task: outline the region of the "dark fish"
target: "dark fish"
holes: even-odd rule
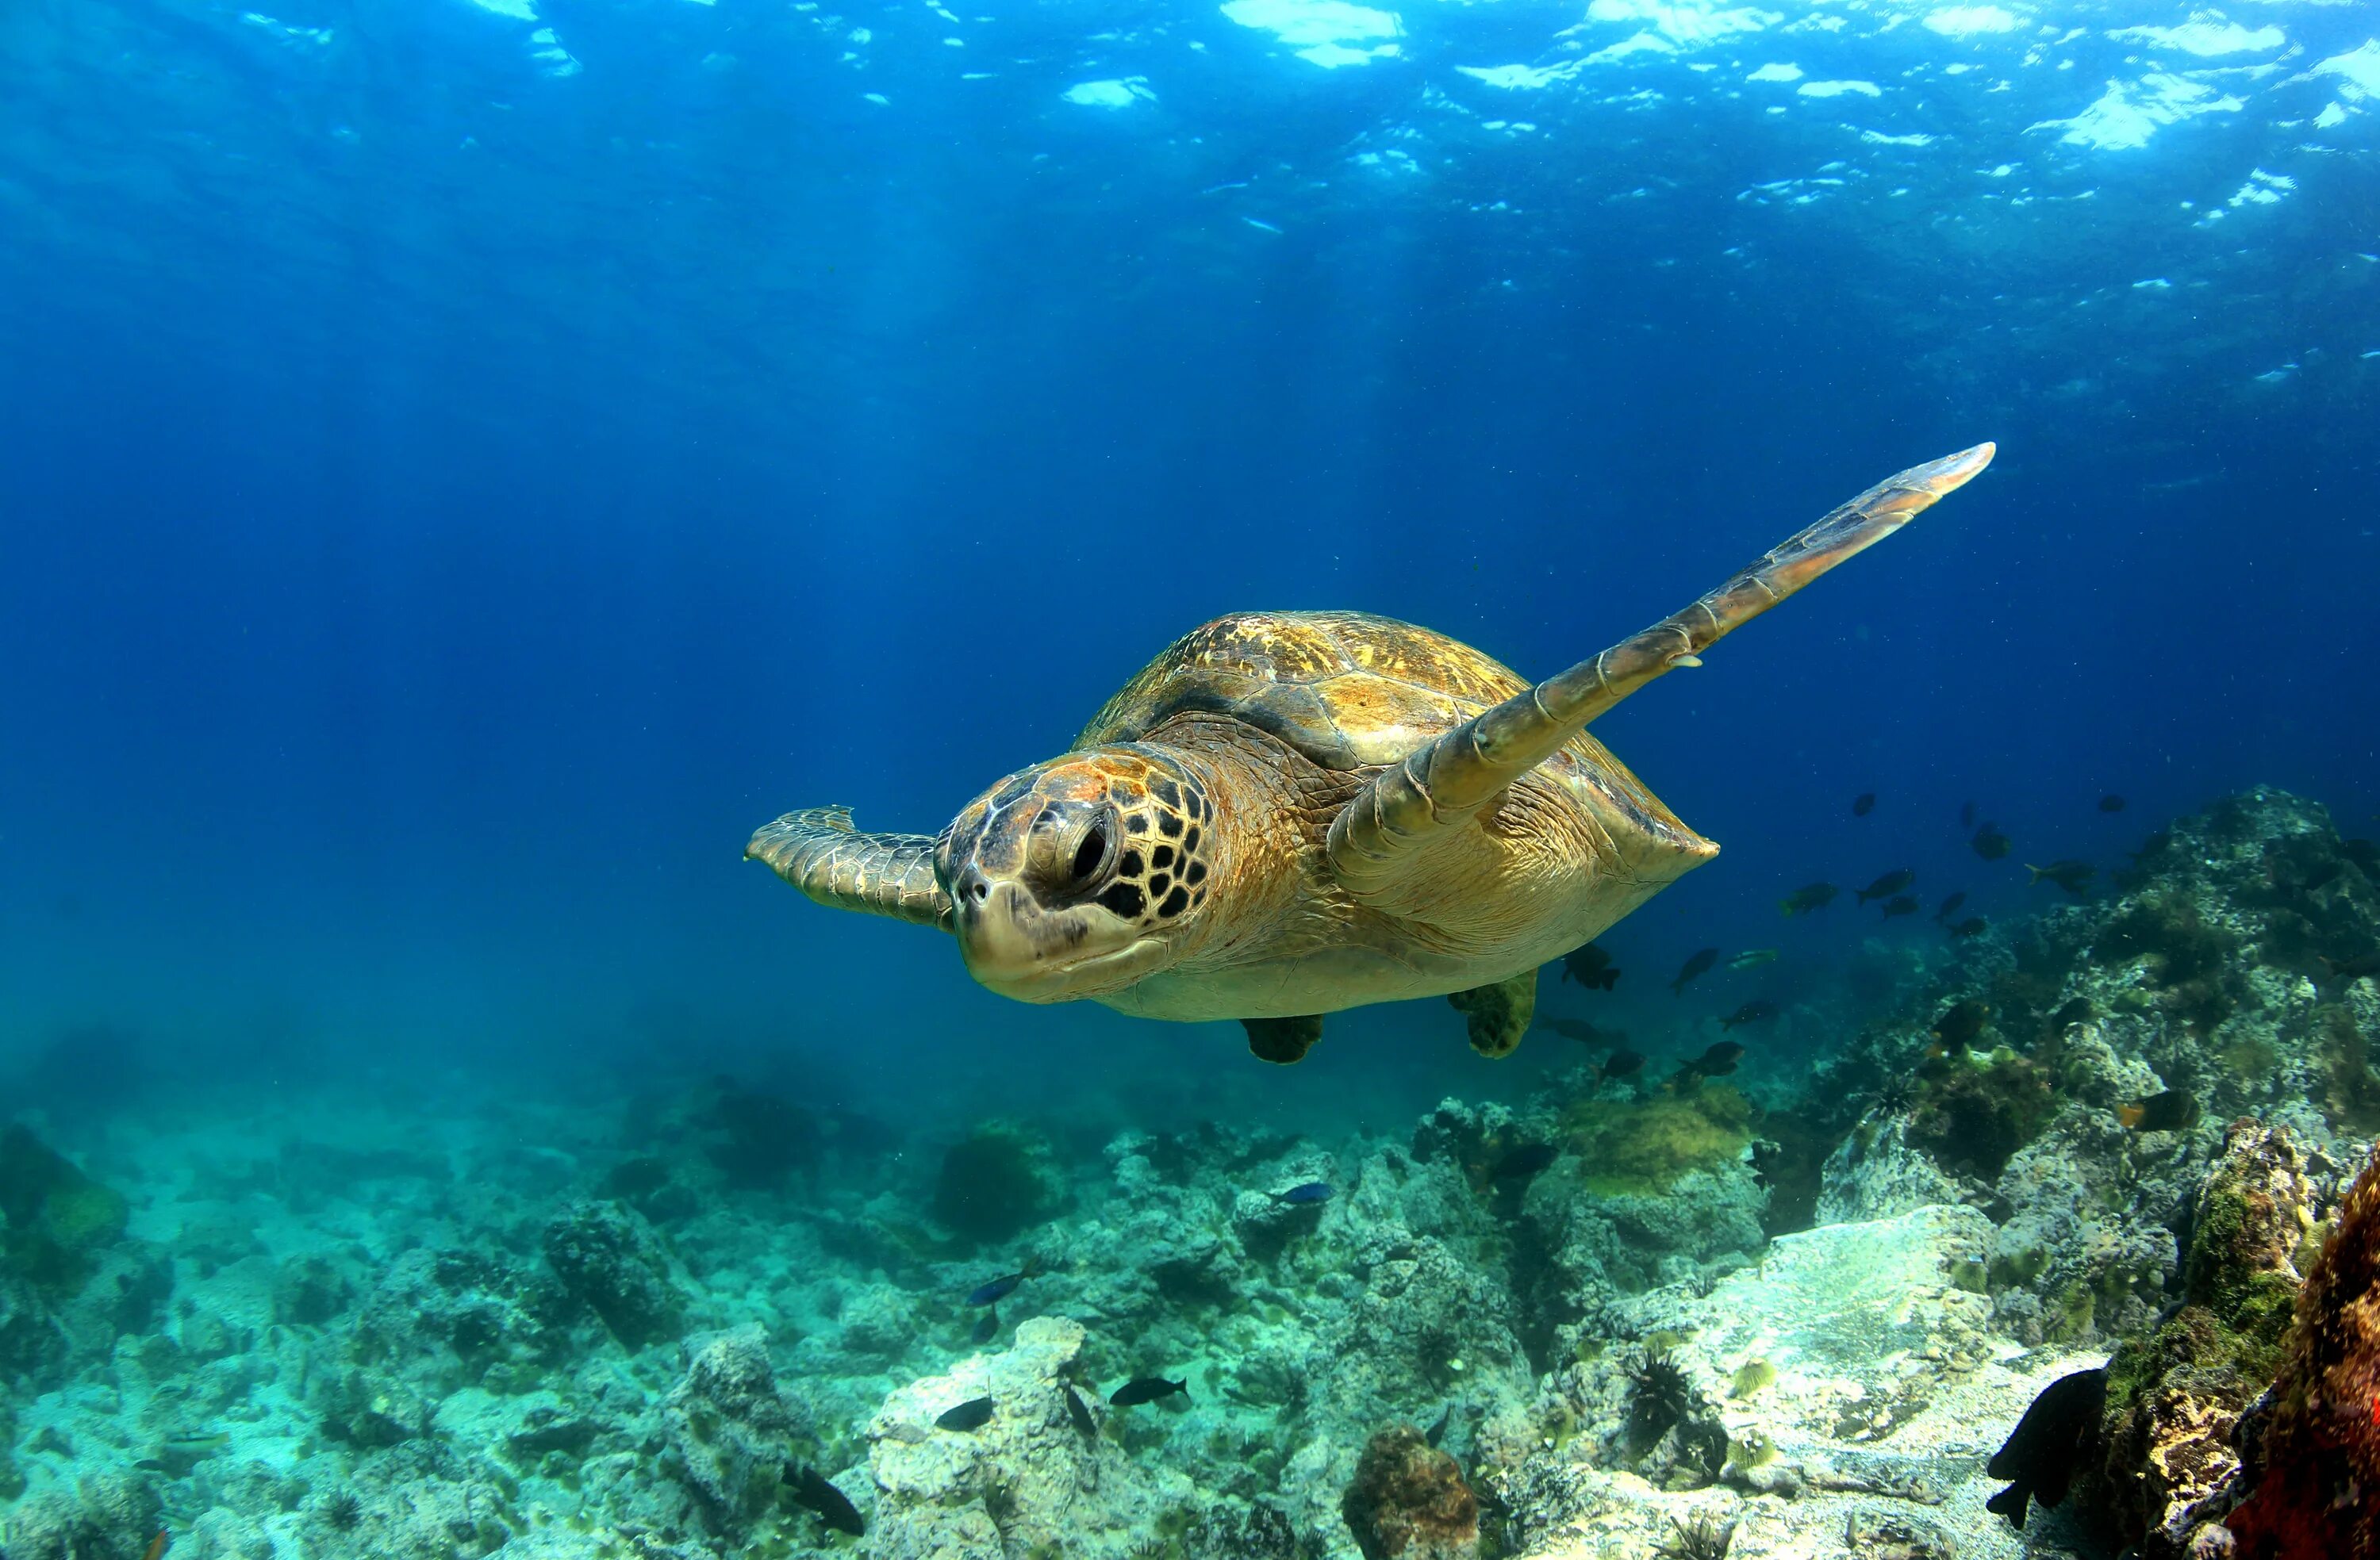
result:
[[[1439,1446],[1451,1422],[1455,1411],[1453,1403],[1450,1402],[1436,1421],[1425,1433],[1426,1444],[1434,1448]]]
[[[2194,1112],[2194,1099],[2186,1092],[2169,1090],[2121,1105],[2118,1111],[2119,1120],[2125,1128],[2143,1131],[2177,1131],[2187,1125]]]
[[[1069,1419],[1077,1432],[1087,1439],[1097,1439],[1098,1426],[1092,1411],[1081,1395],[1070,1384],[1063,1388]]]
[[[1825,908],[1838,897],[1840,890],[1832,883],[1815,882],[1800,888],[1779,901],[1780,913],[1789,918]]]
[[[1932,1024],[1931,1033],[1947,1046],[1956,1048],[1970,1046],[1983,1032],[1990,1011],[1988,1006],[1976,998],[1967,998],[1953,1004]]]
[[[1329,1201],[1333,1194],[1333,1189],[1327,1181],[1308,1181],[1274,1195],[1277,1202],[1293,1204],[1314,1204]]]
[[[996,1306],[987,1308],[971,1333],[972,1341],[978,1344],[989,1343],[997,1336],[1001,1324]]]
[[[1125,1384],[1110,1396],[1109,1402],[1114,1407],[1128,1407],[1155,1402],[1178,1393],[1188,1398],[1186,1378],[1171,1382],[1161,1378],[1136,1378]]]
[[[2062,857],[2045,867],[2026,865],[2032,882],[2050,881],[2075,897],[2083,897],[2087,892],[2087,884],[2095,874],[2095,868],[2084,862]]]
[[[1641,1053],[1630,1048],[1622,1047],[1612,1051],[1598,1069],[1597,1082],[1631,1077],[1640,1072],[1647,1058]]]
[[[1906,894],[1899,894],[1888,900],[1880,907],[1882,917],[1888,919],[1915,914],[1921,907],[1915,897]]]
[[[1026,1280],[1038,1275],[1040,1269],[1039,1261],[1030,1259],[1019,1271],[991,1280],[969,1291],[964,1302],[969,1305],[992,1305],[1011,1293]]]
[[[1959,816],[1961,828],[1970,828],[1973,826],[1977,810],[1976,805],[1972,800],[1962,804]]]
[[[1537,1020],[1539,1024],[1564,1037],[1587,1045],[1610,1046],[1624,1038],[1619,1031],[1608,1029],[1582,1021],[1556,1017]]]
[[[1713,1044],[1700,1056],[1686,1065],[1688,1070],[1702,1077],[1724,1076],[1733,1072],[1746,1052],[1746,1046],[1732,1041],[1721,1041]]]
[[[1747,1002],[1719,1022],[1723,1030],[1730,1030],[1738,1026],[1766,1022],[1775,1017],[1778,1010],[1774,1004],[1764,999],[1756,999]]]
[[[1673,994],[1682,995],[1685,986],[1715,966],[1720,952],[1715,948],[1706,948],[1697,951],[1687,960],[1671,984]]]
[[[1967,898],[1965,891],[1957,891],[1946,897],[1932,918],[1938,923],[1947,923],[1949,917],[1963,905]]]
[[[783,1478],[795,1502],[818,1515],[829,1528],[856,1536],[864,1535],[866,1529],[861,1514],[842,1491],[807,1465],[788,1465]]]
[[[1876,795],[1872,792],[1856,797],[1852,804],[1852,815],[1856,817],[1864,817],[1872,812],[1876,804]]]
[[[1882,899],[1900,894],[1911,887],[1915,880],[1913,869],[1903,868],[1882,876],[1857,893],[1857,903],[1864,905],[1872,900]]]
[[[2110,793],[2102,797],[2098,804],[2098,810],[2103,813],[2111,814],[2122,812],[2127,804],[2125,798],[2120,795]]]
[[[940,1428],[958,1432],[970,1432],[983,1426],[992,1416],[996,1401],[990,1397],[983,1397],[964,1402],[946,1410],[936,1418],[935,1423]]]
[[[2339,853],[2361,868],[2367,877],[2380,880],[2380,846],[2370,840],[2362,838],[2352,838],[2342,840]],[[2145,845],[2142,854],[2148,853]]]
[[[1504,1155],[1494,1166],[1491,1174],[1495,1179],[1503,1179],[1532,1177],[1549,1167],[1559,1156],[1559,1150],[1552,1143],[1536,1143],[1514,1149]]]
[[[2095,1436],[2105,1404],[2107,1373],[2105,1367],[2064,1375],[2046,1388],[2029,1407],[2005,1444],[1985,1466],[1990,1477],[2013,1481],[2009,1487],[1986,1502],[1986,1508],[2006,1517],[2021,1531],[2032,1499],[2054,1506],[2066,1497],[2074,1470],[2085,1463],[2084,1449]]]
[[[1591,943],[1572,950],[1562,958],[1563,981],[1576,980],[1588,989],[1612,990],[1620,974],[1608,952]]]
[[[1980,936],[1988,928],[1988,921],[1984,917],[1972,915],[1949,928],[1952,936],[1965,938]]]
[[[2008,836],[1998,830],[1996,823],[1986,822],[1978,828],[1972,838],[1971,844],[1977,854],[1986,860],[2000,860],[2010,853],[2011,843]]]
[[[2066,1028],[2088,1019],[2094,1010],[2092,1002],[2086,998],[2078,997],[2068,1001],[2051,1015],[2050,1028],[2061,1034]]]
[[[2380,976],[2380,949],[2342,961],[2336,961],[2324,956],[2320,959],[2331,979],[2349,984],[2361,979]]]

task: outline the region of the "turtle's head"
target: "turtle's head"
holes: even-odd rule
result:
[[[936,871],[954,910],[953,926],[970,973],[984,986],[1012,998],[1040,1004],[1099,996],[1125,988],[1171,962],[1207,897],[1213,849],[1215,802],[1180,762],[1156,748],[1123,744],[1083,751],[1013,774],[967,806],[937,841]]]

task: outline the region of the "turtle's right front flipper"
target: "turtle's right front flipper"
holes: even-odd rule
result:
[[[781,877],[818,903],[952,929],[952,906],[934,872],[935,838],[924,835],[856,831],[848,807],[833,806],[791,812],[757,830],[747,846],[746,857],[763,861]]]
[[[1335,816],[1328,837],[1329,860],[1338,881],[1359,900],[1394,891],[1423,843],[1467,822],[1514,780],[1553,755],[1597,716],[1674,666],[1698,664],[1700,652],[1833,567],[1891,533],[1985,468],[1996,451],[1988,442],[1899,473],[1827,514],[1682,611],[1424,744],[1367,782]]]

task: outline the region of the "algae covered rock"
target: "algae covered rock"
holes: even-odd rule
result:
[[[95,1269],[97,1253],[124,1237],[129,1210],[122,1195],[94,1180],[41,1142],[21,1123],[0,1129],[0,1273],[12,1273],[37,1290],[62,1295],[79,1288]]]
[[[2155,1328],[2125,1340],[2110,1361],[2108,1399],[2100,1433],[2105,1452],[2084,1494],[2122,1540],[2148,1560],[2179,1560],[2191,1554],[2197,1533],[2224,1509],[2239,1462],[2233,1440],[2240,1419],[2273,1378],[2301,1281],[2297,1265],[2312,1225],[2316,1195],[2291,1134],[2242,1120],[2230,1128],[2224,1153],[2194,1202],[2184,1303]]]
[[[1365,1446],[1342,1503],[1342,1514],[1366,1560],[1471,1560],[1480,1553],[1479,1505],[1453,1458],[1428,1445],[1423,1433],[1408,1424],[1377,1433]]]
[[[545,1257],[565,1290],[589,1306],[623,1344],[632,1349],[674,1334],[686,1300],[672,1279],[661,1242],[642,1215],[616,1202],[590,1200],[576,1203],[546,1227],[541,1240]]]
[[[739,1534],[775,1503],[793,1437],[808,1429],[807,1417],[780,1390],[768,1354],[763,1328],[750,1325],[735,1330],[697,1336],[686,1342],[686,1373],[662,1403],[659,1416],[674,1457],[670,1470],[697,1496],[716,1528],[731,1536]]]
[[[2247,1495],[2225,1520],[2243,1560],[2325,1560],[2380,1554],[2380,1157],[2362,1169],[2298,1296],[2268,1409],[2241,1434],[2248,1452],[2241,1478]]]
[[[981,1242],[1002,1242],[1050,1215],[1063,1201],[1064,1184],[1053,1151],[1044,1136],[1017,1122],[992,1122],[979,1127],[945,1151],[930,1202],[934,1217],[956,1235]]]

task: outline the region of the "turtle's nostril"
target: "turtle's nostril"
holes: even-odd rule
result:
[[[989,884],[978,877],[970,887],[968,891],[974,901],[979,904],[989,899]]]

